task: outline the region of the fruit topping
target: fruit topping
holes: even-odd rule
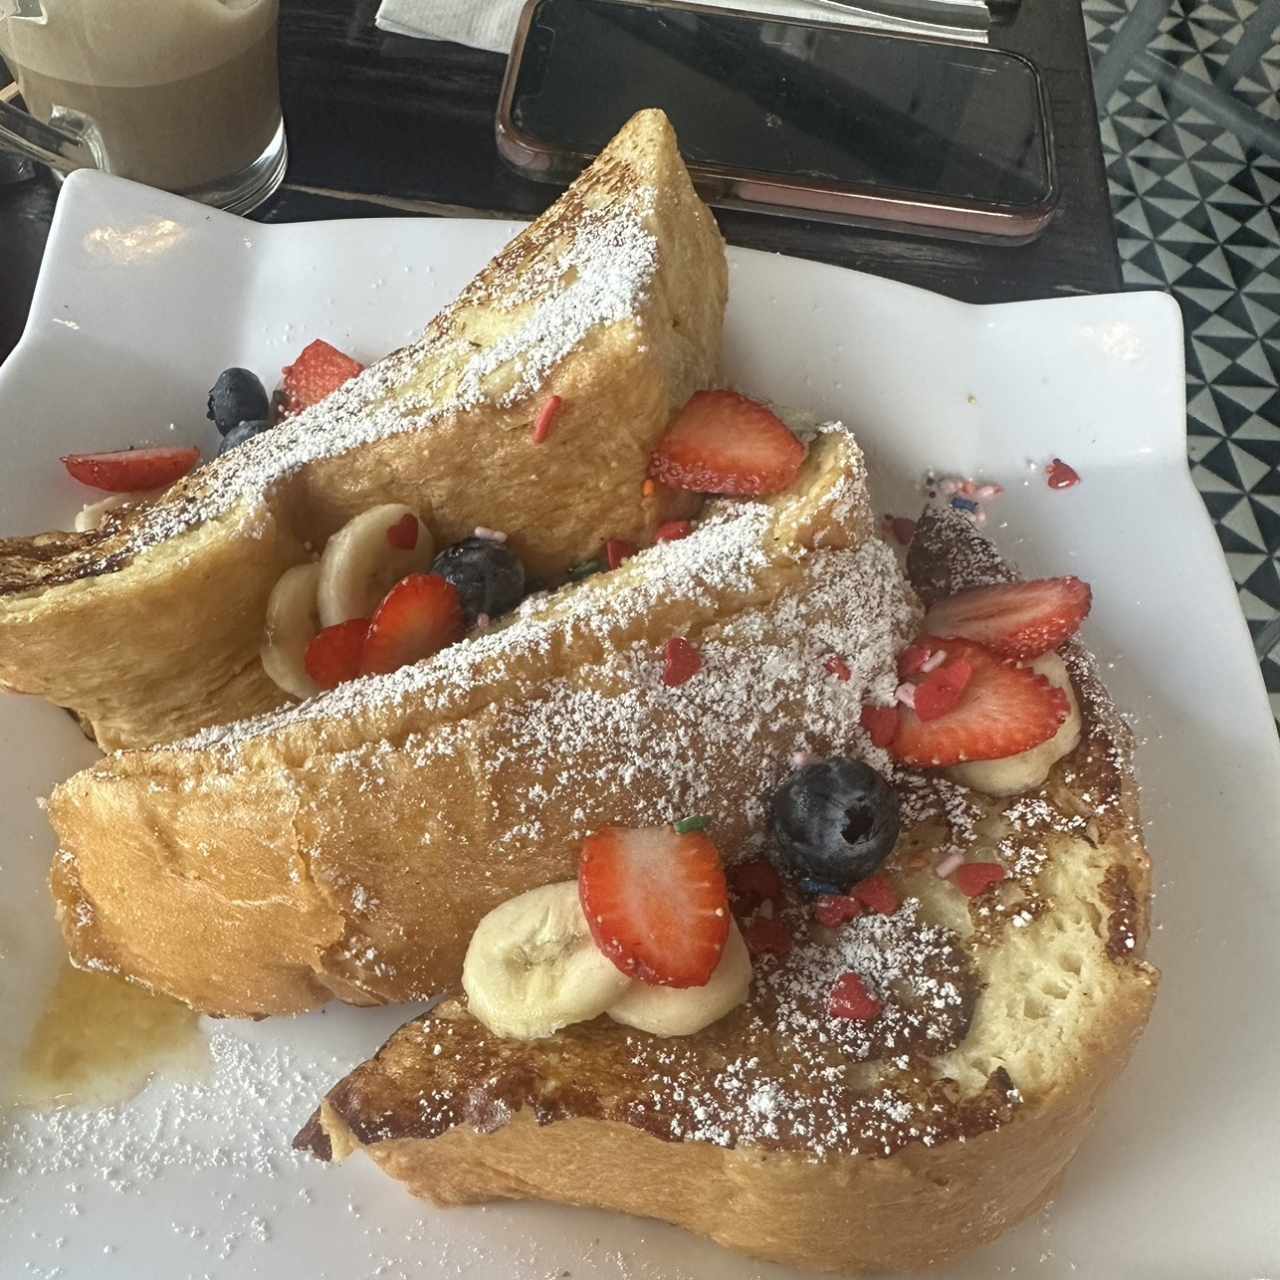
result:
[[[361,372],[364,366],[325,341],[317,339],[308,345],[291,365],[283,369],[282,412],[287,415],[295,414],[314,405]]]
[[[960,637],[974,641],[1003,656],[1028,660],[1056,648],[1077,631],[1092,606],[1090,585],[1073,576],[977,587],[961,592],[933,606],[925,617],[925,629],[937,637]]]
[[[389,545],[398,550],[412,551],[418,546],[420,532],[420,523],[416,516],[411,513],[406,513],[388,527],[385,535]]]
[[[692,532],[693,526],[692,522],[688,520],[671,520],[661,524],[656,531],[655,540],[661,542],[680,540],[688,536]]]
[[[655,448],[650,465],[651,476],[674,487],[699,492],[747,496],[778,492],[793,484],[805,456],[804,446],[783,422],[765,406],[726,389],[696,392],[674,418]]]
[[[324,628],[317,633],[306,648],[304,662],[306,674],[321,690],[328,690],[361,674],[361,661],[370,619],[357,618]]]
[[[1053,489],[1062,489],[1072,487],[1080,482],[1080,476],[1076,470],[1059,458],[1054,457],[1046,471],[1046,478],[1049,487]]]
[[[320,569],[317,563],[307,563],[286,570],[277,581],[268,600],[264,641],[260,651],[260,658],[266,674],[288,693],[300,698],[308,698],[318,692],[318,686],[308,673],[306,659],[308,648],[320,629],[317,607],[317,589]]]
[[[893,740],[897,732],[899,721],[899,712],[897,706],[883,707],[864,705],[861,714],[861,724],[868,733],[873,744],[878,747],[887,747]]]
[[[562,398],[557,395],[552,395],[545,402],[539,412],[532,431],[532,442],[536,445],[545,442],[549,436],[555,420],[558,415],[562,405]]]
[[[686,638],[677,636],[668,640],[665,649],[665,661],[662,682],[670,687],[676,687],[686,682],[702,669],[702,660],[699,652]]]
[[[944,663],[925,675],[923,680],[915,686],[910,706],[921,721],[933,720],[948,713],[957,706],[973,675],[973,666],[962,657]]]
[[[814,905],[814,916],[818,923],[828,928],[836,928],[863,914],[864,908],[857,899],[849,895],[823,895],[818,898]]]
[[[907,517],[887,515],[883,517],[881,524],[882,531],[886,537],[891,537],[902,546],[908,546],[916,534],[916,521]]]
[[[830,674],[846,684],[851,678],[852,672],[846,660],[838,655],[833,655],[824,661],[824,669]]]
[[[751,912],[763,902],[777,902],[783,894],[782,880],[773,865],[765,859],[755,859],[735,866],[728,871],[729,882],[739,911]]]
[[[900,903],[899,896],[885,875],[874,875],[853,886],[851,896],[868,911],[876,914],[891,915],[898,910]]]
[[[891,853],[899,833],[899,807],[895,791],[873,768],[859,761],[840,757],[809,764],[795,771],[774,793],[771,808],[771,832],[787,869],[796,878],[811,877],[843,890],[872,874]]]
[[[512,610],[523,599],[526,587],[525,568],[518,555],[504,543],[473,536],[447,547],[438,554],[431,566],[432,571],[454,586],[460,598],[467,625],[474,625],[481,614],[491,619]]]
[[[922,719],[917,711],[905,706],[898,708],[899,723],[894,738],[886,745],[891,755],[900,762],[921,767],[948,766],[974,760],[986,760],[1015,755],[1051,738],[1066,718],[1070,707],[1066,694],[1030,668],[1018,666],[979,645],[960,640],[941,641],[930,639],[929,645],[947,649],[947,663],[964,662],[971,668],[970,676],[953,709],[933,719]]]
[[[562,1027],[599,1016],[632,987],[631,981],[597,949],[581,907],[577,882],[569,881],[540,886],[506,901],[483,917],[471,938],[463,964],[462,981],[471,1013],[495,1034],[514,1039],[536,1039],[550,1036]]]
[[[671,987],[692,987],[707,984],[718,963],[729,931],[730,917],[726,879],[717,848],[705,833],[679,834],[669,827],[638,829],[608,827],[584,842],[579,878],[582,905],[597,945],[622,972],[646,982]]]
[[[782,958],[790,953],[794,945],[794,940],[791,930],[781,919],[762,917],[753,920],[743,928],[743,936],[750,953],[758,955],[769,955]]]
[[[395,584],[379,605],[370,622],[361,660],[360,674],[387,673],[428,658],[461,638],[465,630],[462,602],[455,587],[437,574],[411,574]]]
[[[317,593],[320,624],[330,626],[354,617],[370,617],[393,585],[409,574],[424,571],[430,566],[434,548],[431,535],[412,509],[402,504],[390,503],[377,505],[355,516],[329,538],[322,553]],[[394,526],[405,526],[411,521],[419,532],[410,547],[399,546],[387,535]],[[397,541],[409,542],[403,532]]]
[[[846,972],[837,979],[829,996],[828,1011],[832,1018],[862,1021],[874,1020],[880,1013],[883,1006],[869,992],[860,976],[852,972]]]
[[[731,922],[728,936],[720,959],[710,979],[705,985],[685,989],[630,981],[624,994],[605,1011],[615,1021],[657,1036],[691,1035],[719,1020],[747,999],[753,975],[749,951],[737,926]]]
[[[243,444],[250,439],[261,434],[269,429],[270,424],[266,419],[244,420],[225,433],[217,451],[219,456]]]
[[[185,475],[201,460],[200,451],[195,448],[165,446],[87,454],[65,455],[61,460],[69,474],[81,483],[110,492],[122,493],[159,488],[171,484]]]
[[[219,374],[207,397],[207,417],[214,422],[219,432],[224,436],[243,423],[268,420],[270,416],[269,398],[261,381],[251,370],[232,366]]]
[[[976,897],[982,895],[995,885],[1007,878],[1007,872],[1001,864],[989,862],[964,862],[952,871],[947,879],[969,897]]]
[[[633,543],[620,539],[611,539],[606,543],[605,556],[609,570],[614,570],[636,553],[637,549]]]

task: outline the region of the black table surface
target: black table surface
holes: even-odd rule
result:
[[[501,55],[379,32],[372,23],[378,0],[281,0],[282,96],[291,152],[286,184],[254,217],[270,222],[416,214],[532,217],[554,199],[556,189],[518,177],[497,157],[493,121],[505,60]],[[1034,243],[1022,246],[979,245],[861,230],[800,219],[719,210],[720,225],[731,243],[826,261],[895,278],[969,301],[987,302],[1119,289],[1120,271],[1102,162],[1081,10],[1077,0],[1025,0],[1020,15],[992,42],[1030,57],[1040,68],[1050,100],[1062,197],[1054,221]],[[31,184],[0,188],[0,358],[15,344],[25,319],[58,188],[47,174]]]

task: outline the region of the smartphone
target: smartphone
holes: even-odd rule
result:
[[[505,160],[527,176],[562,183],[572,179],[637,109],[662,106],[675,126],[688,167],[700,192],[711,204],[949,236],[1021,242],[1035,238],[1051,218],[1057,196],[1050,126],[1043,86],[1032,62],[1001,50],[660,0],[529,0],[524,9],[503,87],[497,120],[498,147]]]

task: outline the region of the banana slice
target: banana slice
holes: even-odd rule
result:
[[[750,955],[736,923],[732,923],[720,960],[709,981],[702,987],[674,988],[633,981],[623,996],[606,1010],[609,1017],[622,1024],[660,1036],[682,1036],[692,1034],[717,1021],[746,1000],[752,976]]]
[[[319,687],[306,672],[305,657],[308,646],[320,628],[317,606],[317,591],[322,567],[315,562],[296,566],[286,571],[277,582],[268,601],[265,636],[260,652],[261,662],[268,676],[287,692],[304,700],[319,692]]]
[[[462,981],[471,1013],[495,1034],[514,1039],[545,1038],[568,1024],[595,1018],[620,999],[632,983],[595,945],[580,904],[577,880],[542,886],[507,901],[486,915],[477,926],[464,960]]]
[[[321,625],[326,627],[357,618],[370,616],[391,586],[409,574],[427,569],[433,560],[434,544],[430,532],[411,508],[401,504],[384,504],[370,509],[354,517],[328,540],[319,563],[320,573],[317,595]],[[388,540],[388,532],[407,516],[412,516],[418,523],[416,544],[411,548],[397,547]]]
[[[85,506],[74,518],[73,529],[77,532],[90,532],[100,528],[108,514],[114,511],[145,504],[164,492],[163,488],[114,494]]]

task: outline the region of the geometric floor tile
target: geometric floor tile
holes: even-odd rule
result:
[[[1186,340],[1189,463],[1238,587],[1243,611],[1255,634],[1280,612],[1280,6],[1273,0],[1085,0],[1083,12],[1097,81],[1113,87],[1097,109],[1124,279],[1129,286],[1170,291],[1182,310]],[[1280,728],[1280,655],[1262,661],[1264,678]]]

